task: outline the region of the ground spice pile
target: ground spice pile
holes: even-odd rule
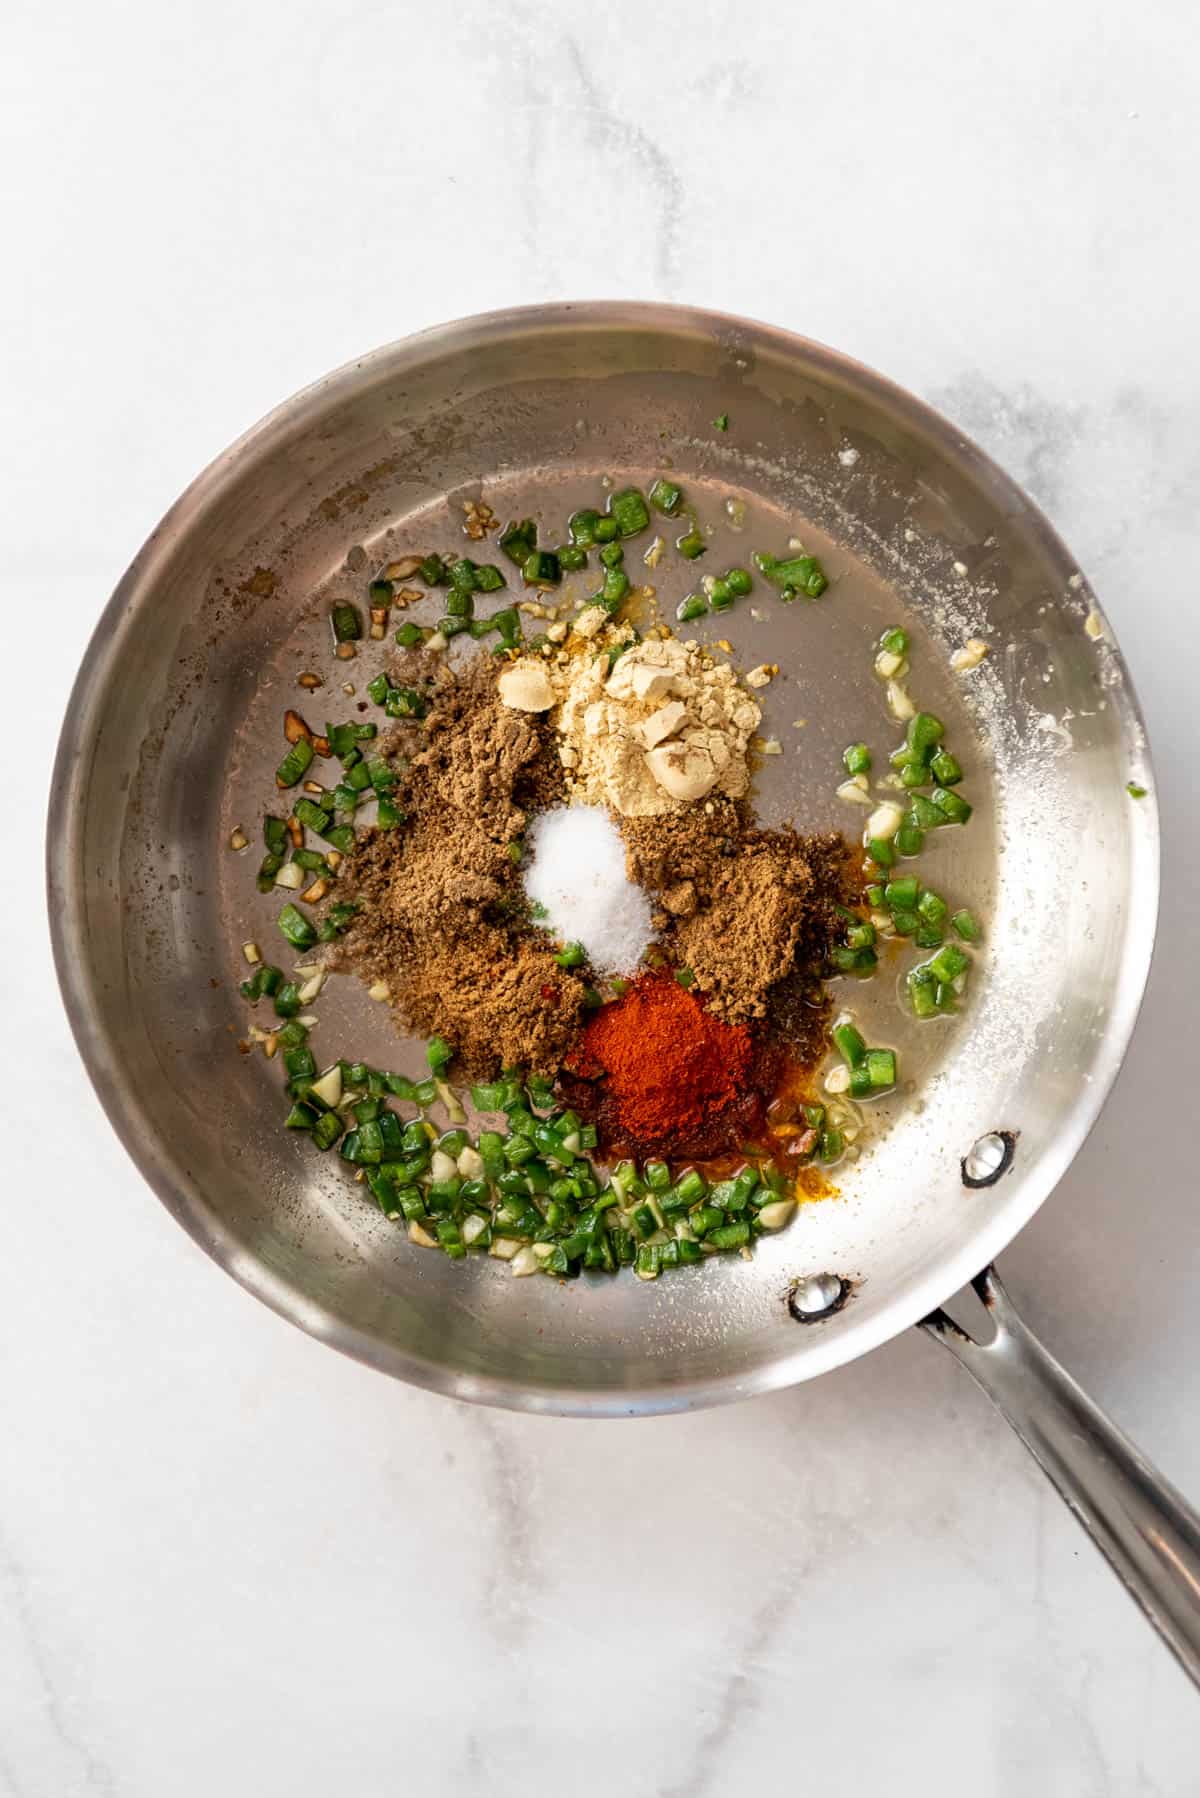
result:
[[[424,726],[402,725],[381,742],[380,751],[397,770],[396,802],[408,819],[401,829],[372,831],[363,839],[338,885],[360,904],[359,916],[338,947],[336,961],[372,982],[385,981],[401,1026],[415,1034],[445,1036],[454,1046],[462,1072],[485,1078],[503,1064],[554,1074],[578,1033],[584,989],[582,976],[555,964],[554,944],[528,930],[520,876],[513,850],[532,813],[561,800],[561,775],[553,733],[541,719],[512,711],[497,701],[491,664],[481,658],[442,686]],[[396,684],[413,686],[413,668],[398,664]]]
[[[619,815],[640,818],[671,814],[709,794],[738,797],[749,788],[748,744],[761,719],[760,707],[739,682],[733,668],[716,660],[699,646],[670,639],[648,639],[625,649],[611,665],[607,656],[563,655],[548,672],[559,704],[557,724],[562,737],[561,756],[574,800],[609,806]],[[614,651],[627,639],[627,626],[606,626],[595,641]],[[587,611],[575,626],[586,628]],[[599,608],[588,609],[603,622]]]
[[[523,879],[531,818],[563,803],[566,780],[559,718],[504,702],[495,662],[478,657],[459,675],[421,654],[398,661],[392,677],[400,687],[424,686],[433,703],[424,721],[398,724],[377,746],[397,775],[394,799],[406,822],[365,833],[338,882],[361,909],[333,955],[337,964],[385,985],[403,1031],[448,1039],[456,1053],[456,1072],[487,1081],[506,1065],[558,1077],[567,1101],[598,1126],[606,1152],[711,1159],[756,1136],[784,1064],[812,1066],[824,1050],[829,1004],[821,979],[830,945],[845,932],[844,906],[856,898],[852,855],[841,838],[758,828],[745,798],[714,791],[702,802],[647,816],[618,816],[630,877],[656,905],[654,968],[601,1006],[591,984],[600,980],[575,942],[560,956],[559,934],[533,927]]]
[[[789,829],[766,830],[753,827],[741,806],[728,800],[712,802],[694,815],[623,820],[630,876],[655,896],[659,905],[654,921],[663,948],[674,964],[692,971],[695,989],[714,1016],[734,1025],[767,1018],[802,1061],[821,1053],[827,1005],[818,978],[831,944],[843,934],[845,919],[839,909],[857,898],[852,851],[835,833],[804,837]]]
[[[569,1099],[598,1129],[611,1154],[679,1160],[714,1158],[757,1132],[763,1117],[761,1052],[750,1029],[718,1020],[668,972],[650,970],[631,984],[623,995],[594,1013],[567,1065],[564,1084]]]

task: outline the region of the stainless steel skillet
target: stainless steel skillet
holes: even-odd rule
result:
[[[334,1345],[398,1377],[474,1401],[584,1416],[634,1415],[714,1403],[810,1378],[924,1319],[993,1394],[1194,1675],[1200,1665],[1200,1539],[1195,1520],[1027,1336],[989,1272],[980,1285],[1000,1325],[991,1345],[972,1344],[936,1308],[991,1262],[1052,1189],[1097,1116],[1131,1033],[1150,958],[1157,899],[1157,817],[1144,731],[1123,662],[1083,577],[1038,510],[954,427],[881,378],[823,348],[760,325],[672,307],[596,305],[537,308],[464,321],[377,352],[291,399],[220,458],[181,498],[137,557],[104,613],[72,696],[60,747],[49,828],[50,909],[60,980],[80,1048],[116,1130],[163,1201],[215,1259],[278,1311]],[[881,627],[902,622],[913,636],[913,692],[946,718],[976,811],[969,828],[938,833],[921,872],[989,926],[963,1016],[918,1028],[905,1021],[889,978],[854,990],[870,1036],[900,1044],[908,1087],[874,1117],[835,1201],[809,1207],[750,1261],[707,1266],[648,1288],[636,1281],[512,1281],[496,1263],[458,1267],[410,1248],[337,1171],[278,1129],[278,1072],[239,1053],[238,943],[270,932],[273,904],[254,893],[253,861],[224,847],[235,823],[254,833],[280,752],[279,721],[306,667],[330,674],[317,717],[347,715],[375,663],[333,663],[324,624],[329,596],[360,593],[373,561],[455,539],[466,499],[485,497],[500,515],[538,513],[552,530],[608,476],[644,481],[671,468],[717,531],[708,555],[714,569],[797,535],[823,556],[834,584],[817,606],[744,602],[706,632],[729,637],[739,663],[778,662],[763,728],[783,744],[759,783],[764,815],[858,828],[833,795],[842,745],[862,737],[883,755],[896,736],[870,663]],[[418,1061],[357,989],[323,994],[317,1047],[404,1068]],[[654,575],[669,617],[691,571],[669,554]],[[970,636],[991,650],[970,676],[954,675],[948,658]]]

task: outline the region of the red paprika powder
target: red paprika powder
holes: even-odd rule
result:
[[[580,1044],[567,1063],[569,1101],[597,1122],[607,1152],[680,1159],[718,1155],[752,1132],[762,1118],[757,1047],[749,1029],[719,1021],[669,973],[647,972],[634,981],[620,998],[599,1008],[587,1025]]]

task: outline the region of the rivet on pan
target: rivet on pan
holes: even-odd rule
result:
[[[1002,1130],[987,1133],[978,1138],[961,1162],[962,1179],[965,1186],[971,1189],[985,1188],[995,1183],[1011,1166],[1015,1152],[1016,1136],[1013,1132]]]
[[[795,1320],[806,1323],[818,1321],[838,1311],[845,1303],[850,1291],[848,1283],[834,1273],[821,1273],[800,1277],[788,1296],[788,1310]]]

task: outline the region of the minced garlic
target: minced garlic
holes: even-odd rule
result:
[[[950,658],[950,666],[956,673],[970,672],[980,665],[989,652],[989,646],[984,640],[970,637],[961,649],[954,652]]]

